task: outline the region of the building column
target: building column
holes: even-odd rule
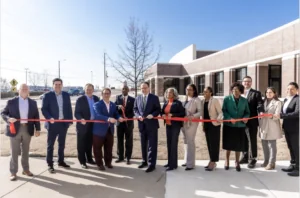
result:
[[[257,87],[257,64],[250,64],[252,65],[248,65],[247,68],[247,76],[250,76],[252,79],[252,87],[253,89],[257,89],[258,85]]]
[[[164,79],[162,78],[156,77],[155,80],[155,95],[159,96],[163,96],[164,92],[164,85],[163,87],[164,83]]]
[[[184,78],[180,78],[179,81],[179,94],[181,95],[185,95],[185,91],[184,88],[185,90],[184,83]]]
[[[205,87],[209,86],[213,88],[212,75],[212,73],[208,72],[206,73],[205,74]]]
[[[196,84],[196,82],[195,75],[190,75],[191,83],[192,84]]]
[[[224,91],[223,95],[226,96],[230,94],[230,92],[231,80],[232,82],[231,77],[230,71],[231,73],[230,69],[225,69],[224,72],[223,80],[224,84],[223,86],[224,88],[223,93]]]
[[[264,96],[264,93],[266,89],[269,85],[268,78],[269,80],[268,68],[269,70],[268,64],[257,64],[257,90],[259,90]]]
[[[155,78],[151,78],[150,81],[150,93],[155,94]]]
[[[296,74],[297,72],[296,80],[299,85],[300,83],[300,67],[299,69],[300,65],[300,54],[297,54],[296,57]]]
[[[286,89],[287,85],[291,82],[296,82],[296,56],[294,55],[290,56],[287,56],[282,58],[282,75],[281,92],[281,96],[285,96],[286,94]]]

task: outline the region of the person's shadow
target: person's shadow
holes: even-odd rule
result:
[[[91,170],[87,169],[73,168],[67,170],[61,169],[56,170],[57,173],[49,176],[39,175],[28,181],[27,179],[20,177],[19,180],[34,184],[35,185],[50,189],[64,195],[77,198],[84,197],[114,197],[118,198],[120,197],[124,198],[145,197],[164,197],[164,190],[165,174],[158,168],[157,172],[147,174],[143,171],[132,168],[120,167],[116,167],[112,170],[100,171],[91,166]],[[61,174],[65,176],[61,179],[57,179]]]

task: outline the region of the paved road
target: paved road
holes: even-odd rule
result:
[[[116,101],[115,100],[116,95],[117,95],[121,94],[121,90],[112,90],[112,94],[111,99],[112,101]],[[1,99],[0,102],[0,107],[1,109],[6,105],[8,100],[12,98],[4,98],[6,99]],[[41,107],[42,103],[42,99],[41,101],[37,96],[35,96],[31,97],[31,98],[37,101],[38,107]],[[74,104],[79,96],[71,96],[71,102]],[[102,93],[98,92],[93,93],[98,96],[101,96],[101,94]],[[134,92],[132,92],[128,93],[132,96],[134,96]]]

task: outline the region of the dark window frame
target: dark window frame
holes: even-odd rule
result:
[[[196,76],[197,81],[196,81],[197,83],[198,95],[201,95],[202,97],[205,86],[205,73],[204,75],[200,75]],[[201,78],[202,80],[204,82],[201,82]]]
[[[243,67],[235,69],[235,82],[238,82],[242,84],[243,79],[246,75],[247,77],[247,67]],[[246,70],[245,75],[243,76],[238,76],[242,70]]]
[[[277,88],[274,87],[276,90],[279,98],[280,96],[281,98],[281,94],[282,88],[281,89],[282,83],[282,65],[277,65],[269,64],[268,67],[268,87],[274,86],[270,84],[274,81],[280,82],[279,83],[279,87],[277,91]],[[274,67],[280,67],[280,73],[279,77],[272,77],[271,74],[271,68]]]
[[[166,90],[167,89],[171,87],[175,88],[179,93],[180,83],[180,78],[175,77],[173,78],[169,77],[165,77],[164,80],[164,85],[163,83],[164,89],[164,93]],[[170,79],[172,80],[171,85],[172,86],[166,86],[165,83],[166,80],[170,80]]]
[[[214,73],[214,95],[219,96],[224,96],[224,71],[222,71]],[[220,75],[221,73],[223,77],[222,82],[217,82],[217,76]]]

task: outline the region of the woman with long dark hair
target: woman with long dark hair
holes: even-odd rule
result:
[[[185,164],[181,165],[186,167],[186,171],[194,169],[195,165],[195,138],[197,130],[199,123],[197,122],[193,122],[187,121],[189,122],[185,122],[182,129],[184,137],[185,155],[185,159],[184,157]],[[186,114],[186,117],[190,120],[194,119],[195,118],[200,118],[201,112],[201,102],[199,98],[198,97],[198,93],[195,85],[193,84],[189,84],[186,88],[186,101],[184,102],[184,106]]]
[[[262,145],[264,154],[264,163],[260,166],[265,167],[266,170],[271,170],[275,169],[276,158],[277,152],[276,140],[282,138],[282,132],[280,124],[280,114],[282,106],[282,102],[278,99],[276,91],[273,87],[268,87],[265,93],[264,109],[266,114],[273,114],[270,116],[261,118],[259,121],[259,135],[262,141]]]

